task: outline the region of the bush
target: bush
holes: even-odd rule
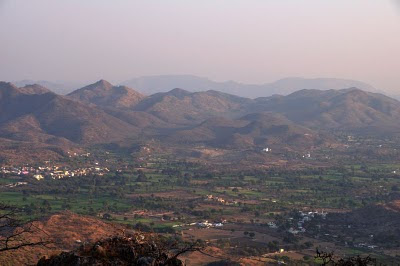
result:
[[[240,263],[229,260],[219,260],[221,261],[212,262],[207,264],[207,266],[238,266],[242,265]]]

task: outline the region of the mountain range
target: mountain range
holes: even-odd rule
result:
[[[107,142],[127,137],[138,133],[137,129],[128,123],[108,114],[99,108],[90,106],[82,102],[76,101],[67,97],[58,95],[39,86],[28,86],[19,88],[10,83],[0,82],[0,138],[4,141],[0,141],[0,145],[2,149],[0,156],[12,157],[19,158],[14,153],[23,153],[30,150],[32,154],[54,157],[54,152],[57,155],[65,155],[65,151],[77,148],[77,144],[92,144],[102,142]]]
[[[321,78],[311,79],[295,77],[285,78],[271,83],[259,84],[246,84],[233,81],[219,82],[213,81],[207,78],[190,75],[162,75],[158,76],[145,76],[125,81],[121,84],[134,88],[143,93],[148,95],[160,92],[166,92],[176,88],[181,88],[193,92],[213,90],[248,98],[267,97],[276,94],[283,95],[287,95],[296,91],[304,89],[330,90],[332,89],[337,90],[345,88],[356,87],[363,90],[373,92],[382,92],[372,86],[363,82],[353,80],[329,78]]]
[[[274,82],[261,84],[248,84],[232,81],[219,82],[211,80],[207,78],[190,75],[160,75],[156,76],[144,76],[127,80],[119,84],[132,88],[145,95],[150,95],[161,92],[167,92],[176,88],[181,88],[191,92],[198,92],[202,91],[213,90],[248,98],[267,97],[277,94],[282,95],[287,95],[296,91],[304,89],[330,90],[331,89],[337,90],[345,88],[355,87],[366,91],[383,93],[383,92],[366,83],[360,81],[343,79],[329,78],[318,78],[314,79],[306,78],[292,77],[284,78]],[[81,83],[60,81],[59,82],[24,80],[12,82],[18,87],[34,84],[38,84],[51,90],[58,94],[66,95],[76,89],[85,86]]]
[[[342,132],[378,136],[400,136],[400,102],[384,95],[353,88],[337,90],[321,90],[305,89],[297,91],[286,96],[278,95],[253,99],[241,97],[213,90],[197,92],[175,89],[146,96],[126,86],[115,86],[104,80],[95,83],[74,91],[65,96],[56,94],[41,85],[32,85],[18,87],[10,83],[0,82],[0,145],[3,151],[0,156],[7,158],[6,154],[29,153],[29,147],[38,147],[30,150],[38,154],[37,150],[47,156],[49,151],[62,156],[69,150],[97,144],[122,142],[134,143],[140,141],[154,140],[170,145],[201,145],[231,149],[260,149],[267,146],[282,149],[309,149],[335,142],[334,132]]]

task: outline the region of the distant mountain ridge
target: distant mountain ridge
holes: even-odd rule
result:
[[[25,79],[27,80],[21,80],[12,82],[15,86],[20,87],[24,87],[24,86],[36,84],[46,88],[58,94],[65,95],[69,93],[77,88],[82,87],[83,83],[74,82],[70,82],[64,81],[54,82],[43,80],[31,80]]]
[[[167,92],[176,88],[180,88],[191,92],[195,92],[213,90],[248,98],[267,97],[277,94],[282,95],[286,95],[299,90],[306,89],[327,90],[332,89],[336,90],[354,87],[367,91],[383,93],[383,91],[379,90],[368,84],[360,81],[334,78],[308,78],[290,77],[281,79],[274,82],[261,84],[247,84],[233,81],[219,82],[207,78],[191,75],[157,75],[152,76],[144,76],[128,80],[120,83],[121,85],[133,88],[139,92],[146,95],[151,95],[160,92]],[[83,87],[83,83],[73,82],[54,82],[42,80],[38,81],[30,80],[22,80],[13,82],[17,87],[22,87],[26,85],[37,84],[47,88],[58,94],[67,95],[77,88]]]
[[[382,92],[370,85],[363,82],[353,80],[329,78],[318,78],[314,79],[300,78],[285,78],[272,83],[258,84],[246,84],[233,81],[219,82],[213,81],[207,78],[199,77],[191,75],[162,75],[158,76],[145,76],[129,80],[122,83],[124,85],[135,88],[141,92],[148,95],[159,92],[164,92],[169,91],[175,88],[181,88],[193,92],[213,90],[248,98],[267,97],[276,94],[283,95],[287,95],[299,90],[306,89],[328,90],[332,89],[336,90],[354,87],[367,91],[374,92]]]

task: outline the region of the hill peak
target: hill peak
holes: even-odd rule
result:
[[[17,89],[17,88],[14,84],[10,82],[0,81],[0,89]]]
[[[131,108],[144,98],[144,96],[130,88],[125,86],[114,86],[106,80],[100,80],[93,84],[86,86],[71,93],[67,96],[85,102],[94,104],[102,107],[125,108]]]
[[[0,82],[0,99],[6,96],[10,97],[11,96],[15,96],[23,93],[18,87],[13,84],[9,82]]]
[[[19,88],[19,90],[26,94],[38,94],[53,93],[50,90],[45,87],[38,84],[33,84],[31,85],[27,85],[23,87]]]
[[[343,89],[339,91],[346,93],[350,93],[355,94],[355,93],[362,94],[367,94],[367,92],[363,90],[356,87],[350,87],[352,88]]]
[[[112,88],[114,86],[111,83],[103,79],[100,80],[90,85],[89,85],[85,87],[93,86],[98,87],[102,87],[108,89]]]
[[[172,90],[167,93],[170,94],[179,98],[179,97],[183,97],[191,94],[192,93],[183,89],[177,88],[176,88]]]

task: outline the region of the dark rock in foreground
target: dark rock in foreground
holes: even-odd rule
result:
[[[82,265],[139,265],[143,266],[148,265],[157,266],[155,265],[178,266],[184,265],[179,259],[174,256],[171,256],[159,241],[151,235],[136,234],[131,237],[115,237],[99,241],[94,244],[86,244],[81,246],[78,250],[69,252],[64,252],[56,256],[49,258],[44,257],[38,262],[37,266]]]

